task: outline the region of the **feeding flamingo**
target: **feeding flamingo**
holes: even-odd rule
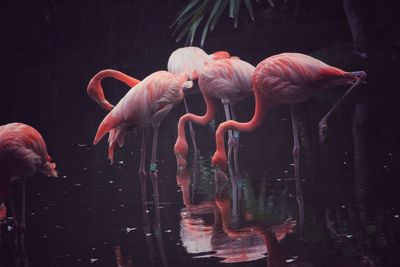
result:
[[[210,55],[206,54],[203,49],[196,47],[190,46],[188,47],[179,48],[172,52],[169,58],[167,66],[168,66],[168,71],[175,74],[186,74],[188,77],[188,79],[193,81],[198,79],[199,75],[206,65],[210,63],[215,60],[227,58],[230,58],[230,54],[225,51],[219,51],[214,53]],[[195,138],[195,132],[193,128],[192,124],[189,120],[189,125],[190,133],[194,149],[194,154],[196,158],[197,155],[197,148]],[[189,109],[184,95],[183,99],[186,113],[189,113]]]
[[[51,162],[51,158],[48,153],[46,144],[43,138],[37,130],[30,126],[22,123],[12,123],[0,126],[0,203],[5,202],[9,197],[12,214],[17,232],[16,239],[20,241],[22,246],[24,243],[24,235],[26,223],[25,204],[25,179],[31,177],[36,173],[42,173],[48,176],[57,177],[56,164]],[[21,203],[22,207],[21,221],[18,224],[15,207],[10,192],[10,184],[17,179],[22,179],[22,199]]]
[[[146,200],[145,169],[146,140],[147,142],[146,128],[153,127],[153,139],[150,172],[152,179],[156,205],[158,205],[157,170],[156,159],[158,129],[161,122],[171,109],[179,103],[183,97],[183,87],[188,87],[193,84],[187,81],[187,76],[183,75],[177,76],[166,71],[158,71],[148,76],[129,91],[110,112],[103,120],[99,126],[93,144],[97,144],[109,131],[110,134],[108,140],[109,144],[108,157],[112,163],[113,160],[114,148],[117,143],[121,147],[124,143],[125,134],[128,129],[133,126],[138,126],[143,128],[141,155],[139,173],[141,179],[143,204]]]
[[[216,132],[216,151],[212,159],[213,166],[217,168],[217,171],[226,170],[227,162],[224,144],[224,136],[225,132],[232,129],[241,132],[250,132],[255,130],[262,122],[268,109],[281,104],[292,104],[301,102],[316,94],[322,90],[337,85],[342,85],[350,83],[354,83],[348,90],[322,119],[319,124],[321,142],[325,139],[327,127],[327,119],[340,102],[362,81],[367,77],[365,71],[350,72],[346,72],[340,69],[328,65],[312,57],[303,54],[295,53],[283,53],[267,58],[258,64],[252,78],[256,102],[254,116],[249,122],[241,123],[232,120],[220,124]],[[292,111],[292,119],[294,142],[293,152],[295,168],[296,194],[299,205],[300,217],[300,229],[303,230],[303,216],[304,218],[303,200],[299,175],[299,155],[300,151],[296,124],[293,119],[293,108]]]
[[[198,83],[207,106],[207,111],[203,116],[199,116],[192,114],[186,114],[180,118],[178,125],[178,135],[174,149],[177,160],[178,168],[186,167],[186,160],[188,149],[184,127],[186,122],[191,121],[203,125],[207,124],[215,117],[216,103],[216,99],[220,99],[224,107],[225,113],[227,120],[236,119],[233,107],[237,102],[246,98],[252,94],[252,84],[251,77],[255,69],[255,67],[248,63],[237,58],[231,58],[214,61],[206,65],[199,76]],[[238,169],[236,164],[238,144],[238,135],[229,132],[229,152],[234,147],[235,167],[238,174]]]

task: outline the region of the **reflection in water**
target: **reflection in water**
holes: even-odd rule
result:
[[[168,265],[167,258],[164,245],[161,228],[161,220],[159,216],[159,212],[155,212],[154,222],[153,226],[154,234],[151,232],[151,228],[149,214],[146,203],[143,204],[144,209],[143,216],[143,233],[146,243],[147,247],[147,251],[149,255],[151,266],[160,266],[167,267]],[[129,256],[124,257],[122,254],[120,245],[116,245],[114,249],[116,261],[118,267],[131,267],[135,266],[133,261],[140,262],[140,257],[142,253],[135,253],[133,257]],[[155,236],[155,240],[157,244],[161,259],[161,265],[156,262],[156,251],[153,245],[153,236]],[[157,210],[161,207],[155,206],[156,210]],[[128,227],[127,231],[130,229]]]
[[[231,210],[231,206],[235,208],[242,207],[240,203],[231,204],[232,201],[238,202],[243,198],[234,197],[230,197],[228,188],[224,187],[216,192],[214,201],[204,202],[199,204],[195,204],[191,201],[190,190],[191,178],[187,169],[179,169],[176,177],[177,183],[181,190],[183,202],[185,207],[181,209],[181,225],[180,236],[186,251],[191,254],[197,254],[197,257],[216,257],[221,258],[223,263],[234,263],[258,260],[264,258],[268,251],[268,262],[269,266],[275,266],[283,260],[279,254],[278,241],[284,239],[288,233],[292,233],[296,222],[292,220],[288,219],[277,225],[269,227],[266,222],[255,222],[250,219],[242,223],[239,218],[249,217],[249,210]],[[234,187],[239,188],[236,183]],[[232,195],[236,195],[235,190]]]
[[[123,257],[122,252],[121,254],[121,249],[119,245],[117,245],[114,250],[116,259],[117,267],[134,267],[133,261],[131,256]]]

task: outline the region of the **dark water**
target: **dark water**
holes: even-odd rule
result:
[[[24,75],[28,88],[13,84],[13,91],[3,92],[4,122],[21,121],[35,126],[45,137],[51,155],[57,164],[61,177],[51,179],[38,174],[27,181],[27,210],[26,257],[30,266],[177,266],[216,266],[228,264],[242,266],[397,266],[396,253],[399,249],[400,213],[398,171],[398,143],[389,113],[394,107],[355,101],[342,106],[329,123],[329,133],[326,145],[319,144],[317,133],[318,121],[344,89],[335,88],[318,97],[296,107],[301,143],[301,175],[305,201],[305,238],[301,239],[293,175],[291,120],[289,106],[278,107],[271,111],[263,126],[254,133],[241,135],[240,158],[241,173],[235,193],[229,184],[217,188],[210,162],[214,150],[213,135],[216,126],[223,118],[222,107],[218,111],[215,124],[208,127],[196,127],[199,156],[195,167],[190,153],[189,170],[177,172],[173,149],[176,136],[176,123],[184,109],[182,104],[172,111],[160,127],[158,155],[160,203],[159,218],[155,211],[151,178],[147,180],[148,203],[144,209],[141,203],[140,179],[138,173],[140,154],[141,130],[133,129],[127,136],[125,146],[117,149],[114,166],[106,160],[107,145],[104,139],[98,146],[91,145],[97,126],[105,114],[86,96],[85,87],[93,72],[60,71],[49,74],[33,71]],[[11,216],[1,227],[0,266],[17,266],[18,259],[24,262],[24,251],[17,251],[13,245],[14,233]],[[113,104],[124,95],[126,89],[117,82],[105,81],[104,86]],[[240,121],[248,120],[253,113],[254,100],[250,99],[239,104],[237,113]],[[188,95],[189,105],[195,114],[202,114],[205,108],[201,95]],[[366,128],[369,134],[358,136],[360,128],[354,125],[358,112],[365,113],[373,125],[359,123]],[[16,196],[20,193],[18,181],[12,189]],[[19,89],[26,94],[23,98],[15,97]],[[359,192],[360,187],[366,190],[365,194]]]
[[[298,209],[296,201],[292,152],[293,147],[290,111],[288,106],[275,107],[258,131],[240,136],[240,176],[236,185],[216,186],[210,159],[215,149],[213,130],[223,118],[223,109],[219,107],[215,124],[208,127],[195,127],[199,152],[197,165],[193,166],[193,154],[189,155],[189,169],[177,172],[173,148],[177,134],[176,123],[184,111],[183,103],[170,112],[160,127],[158,155],[160,207],[154,208],[152,184],[149,176],[147,182],[147,207],[142,206],[139,174],[141,131],[135,128],[128,133],[124,147],[116,150],[114,166],[107,161],[107,145],[104,139],[96,146],[91,145],[98,126],[105,114],[88,97],[85,90],[90,78],[101,69],[114,68],[140,79],[157,70],[164,69],[170,53],[183,44],[176,44],[169,28],[185,1],[131,1],[61,2],[49,0],[30,4],[10,1],[0,9],[3,54],[0,69],[0,125],[16,121],[32,125],[41,132],[60,173],[59,178],[49,178],[39,174],[27,181],[27,225],[25,250],[18,250],[14,244],[15,231],[11,217],[0,223],[0,267],[24,266],[27,262],[31,267],[126,266],[310,266],[320,267],[373,266],[399,266],[400,236],[400,125],[398,103],[399,38],[396,8],[381,8],[394,1],[366,1],[363,9],[374,11],[365,13],[370,41],[375,47],[367,60],[354,56],[348,24],[340,1],[288,1],[296,10],[296,15],[279,13],[268,20],[268,10],[260,9],[255,24],[244,20],[236,30],[227,14],[210,34],[205,47],[207,52],[224,49],[255,65],[270,55],[288,51],[308,53],[328,63],[346,70],[365,70],[368,74],[367,82],[330,118],[327,141],[323,145],[318,142],[318,122],[346,88],[334,88],[296,106],[301,146],[300,169],[305,202],[304,239],[300,236]],[[106,80],[102,84],[111,103],[115,103],[129,90],[119,82]],[[236,115],[240,121],[248,120],[253,113],[254,101],[250,99],[238,104]],[[189,108],[196,114],[204,114],[205,108],[201,95],[188,95]],[[12,188],[17,200],[20,193],[20,183],[16,182]]]

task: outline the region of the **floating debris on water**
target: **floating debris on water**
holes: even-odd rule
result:
[[[78,146],[81,147],[86,147],[90,145],[83,143],[82,143],[78,143]]]
[[[128,233],[137,229],[137,228],[134,227],[132,228],[127,227],[126,230],[127,234]]]

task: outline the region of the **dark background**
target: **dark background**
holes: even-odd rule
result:
[[[105,114],[86,95],[86,85],[94,74],[105,68],[117,69],[141,80],[156,70],[165,69],[170,53],[184,44],[176,42],[169,27],[186,1],[149,1],[51,1],[2,3],[0,10],[1,55],[0,76],[0,125],[16,121],[31,125],[42,132],[63,179],[51,179],[38,175],[28,183],[28,212],[37,214],[28,218],[27,248],[31,266],[87,266],[91,248],[108,240],[110,248],[118,243],[118,237],[110,229],[127,221],[129,225],[142,223],[131,211],[140,210],[140,196],[137,173],[140,138],[137,129],[129,134],[125,147],[117,151],[116,158],[125,164],[110,166],[106,162],[106,142],[94,147],[90,145],[98,125]],[[256,21],[250,21],[243,7],[238,29],[234,29],[232,20],[224,14],[213,33],[209,34],[204,49],[209,53],[220,50],[226,50],[255,65],[268,56],[286,51],[308,53],[332,65],[348,70],[364,70],[368,72],[367,84],[360,87],[330,121],[328,139],[325,145],[319,145],[317,133],[318,121],[346,88],[334,88],[298,106],[297,120],[300,126],[302,153],[301,174],[306,178],[305,189],[306,205],[310,205],[308,218],[322,218],[327,205],[340,216],[341,203],[350,203],[368,214],[367,228],[371,219],[378,230],[373,237],[360,238],[357,244],[382,266],[396,266],[395,252],[398,247],[399,220],[395,215],[399,213],[399,193],[400,155],[398,98],[399,42],[399,4],[394,1],[365,1],[361,10],[368,39],[368,58],[363,58],[354,53],[352,39],[341,1],[291,1],[272,10],[265,2],[255,3]],[[243,176],[249,179],[255,188],[280,176],[291,161],[292,138],[289,107],[281,106],[272,110],[262,128],[251,134],[241,136],[241,168]],[[159,157],[160,173],[165,173],[164,187],[160,189],[161,201],[174,203],[169,211],[175,213],[180,207],[180,196],[175,193],[175,163],[172,149],[176,136],[176,122],[184,110],[181,104],[168,115],[161,127]],[[196,126],[201,151],[206,159],[204,164],[208,176],[212,176],[208,160],[214,148],[210,130]],[[130,89],[117,81],[105,80],[103,84],[110,103],[115,103]],[[11,233],[7,234],[1,248],[0,266],[13,266],[13,249]],[[254,102],[250,98],[238,106],[239,120],[246,120],[252,116]],[[190,108],[196,114],[204,113],[204,104],[200,95],[189,95],[188,100]],[[170,248],[170,261],[184,265],[191,261],[189,256],[178,256],[183,252]],[[108,178],[127,175],[118,182],[124,193],[106,188]],[[128,211],[112,215],[107,213],[109,208],[122,203],[132,208]],[[164,224],[177,228],[175,215],[164,218]],[[96,256],[113,257],[106,244]],[[112,260],[105,260],[97,266],[112,266]],[[69,254],[70,258],[57,261],[55,256]],[[221,108],[217,118],[217,124],[224,118]],[[330,253],[333,245],[328,242],[325,247]],[[62,233],[58,233],[54,225],[63,227]],[[131,241],[139,247],[143,240]],[[52,232],[46,242],[42,236]],[[129,247],[134,245],[126,241],[120,241]],[[366,192],[360,193],[358,188],[366,188]],[[105,237],[100,235],[107,228]],[[379,243],[383,235],[384,244]]]

